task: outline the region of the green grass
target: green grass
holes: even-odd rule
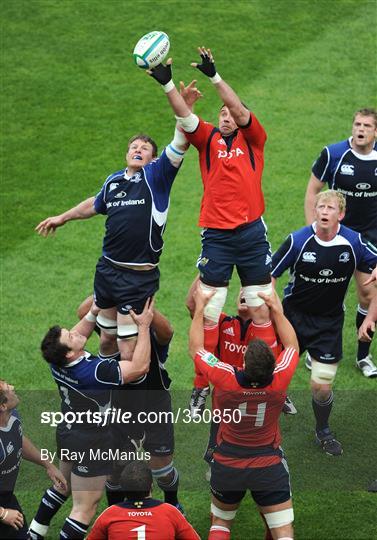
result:
[[[175,82],[196,77],[205,97],[196,109],[204,118],[216,123],[219,101],[210,83],[188,66],[196,57],[196,45],[211,46],[219,72],[259,116],[268,133],[264,184],[270,240],[275,250],[290,231],[304,225],[303,200],[310,167],[324,145],[349,136],[353,111],[361,107],[374,105],[377,87],[375,57],[377,11],[375,1],[356,0],[326,1],[292,0],[177,3],[110,1],[2,0],[1,83],[1,173],[2,191],[1,250],[1,377],[14,382],[24,398],[21,407],[25,430],[39,446],[53,445],[53,434],[40,427],[37,410],[56,393],[49,371],[39,356],[39,341],[50,324],[74,325],[76,305],[91,292],[94,268],[101,249],[103,218],[71,223],[46,240],[38,237],[33,228],[44,216],[57,214],[98,191],[107,174],[122,167],[126,142],[135,132],[146,131],[154,137],[161,148],[170,141],[174,122],[160,87],[132,64],[131,50],[140,36],[152,29],[163,29],[171,38]],[[353,285],[348,295],[344,342],[344,359],[337,376],[333,426],[346,451],[338,461],[326,457],[313,445],[313,426],[307,371],[300,365],[289,391],[300,409],[297,418],[282,418],[284,445],[290,465],[294,495],[296,536],[305,540],[372,539],[376,498],[364,490],[375,474],[375,381],[365,379],[353,368],[356,346],[354,326],[355,294]],[[187,404],[192,382],[192,366],[187,353],[188,318],[184,305],[185,294],[196,273],[195,262],[200,249],[197,221],[202,190],[196,152],[191,149],[174,185],[161,265],[162,281],[157,303],[176,328],[169,361],[176,406]],[[201,454],[205,445],[206,426],[191,426],[178,424],[176,460],[181,471],[181,496],[190,520],[204,538],[208,530],[209,496]],[[30,521],[47,481],[37,468],[24,462],[17,490]],[[245,500],[234,527],[235,540],[262,536],[260,519]],[[235,274],[227,301],[228,312],[233,312],[238,280]],[[59,516],[51,529],[51,539],[56,538],[64,515]],[[93,339],[90,346],[94,352],[98,343]]]

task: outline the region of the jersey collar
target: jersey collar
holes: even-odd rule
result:
[[[82,361],[82,360],[87,359],[92,355],[89,352],[85,351],[84,350],[84,355],[81,356],[72,362],[63,367],[68,368],[69,368],[73,367]]]

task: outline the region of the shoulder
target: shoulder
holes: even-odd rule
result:
[[[346,152],[351,150],[350,142],[349,139],[347,139],[333,144],[331,144],[325,147],[329,153],[330,157],[334,159],[339,158]]]
[[[314,232],[313,227],[312,225],[309,225],[292,232],[291,235],[294,244],[302,244],[307,241],[310,237],[314,236]]]

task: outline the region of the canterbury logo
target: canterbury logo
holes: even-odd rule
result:
[[[344,175],[349,175],[353,176],[354,174],[354,166],[349,164],[343,164],[341,167],[340,173]]]

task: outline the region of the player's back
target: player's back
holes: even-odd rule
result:
[[[147,498],[140,501],[127,500],[120,504],[112,506],[103,512],[97,520],[87,540],[100,540],[104,539],[113,540],[139,540],[143,538],[150,540],[173,540],[177,539],[186,540],[195,540],[199,539],[195,532],[180,512],[172,505],[151,498]]]

